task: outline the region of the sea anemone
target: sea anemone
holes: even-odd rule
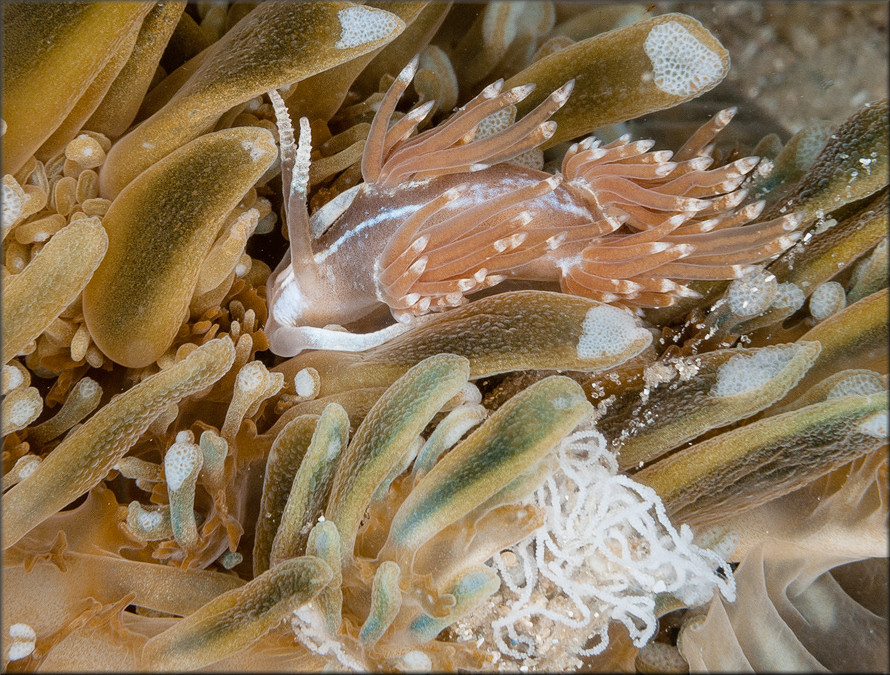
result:
[[[745,29],[715,36],[749,7],[707,27],[680,8],[505,2],[481,4],[324,2],[11,3],[4,6],[2,420],[3,665],[6,670],[570,670],[873,669],[887,662],[887,521],[887,100],[882,84],[827,122],[802,121],[789,134],[751,99],[720,88]],[[802,50],[809,37],[790,8],[779,33]]]

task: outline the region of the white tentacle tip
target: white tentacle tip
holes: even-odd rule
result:
[[[482,98],[489,99],[493,98],[499,94],[500,94],[504,81],[502,77],[487,86],[482,90],[481,95]]]
[[[407,114],[411,116],[411,119],[421,119],[425,118],[436,104],[436,100],[430,100],[416,107]]]
[[[793,213],[783,217],[785,221],[782,226],[785,231],[792,231],[796,229],[801,223],[803,219],[803,215],[799,213]]]
[[[557,127],[557,122],[549,120],[542,123],[539,127],[543,136],[546,141],[555,134]]]
[[[514,102],[522,101],[533,92],[536,87],[535,83],[526,84],[514,87],[507,92],[507,94],[512,100]]]
[[[420,55],[418,53],[410,60],[402,70],[397,77],[398,80],[406,85],[412,81],[418,68]]]
[[[738,106],[733,106],[728,108],[727,108],[720,111],[715,115],[716,121],[721,127],[725,127],[733,118],[737,114],[738,110]]]
[[[575,86],[575,79],[573,78],[554,91],[551,95],[552,99],[561,106],[568,100]]]

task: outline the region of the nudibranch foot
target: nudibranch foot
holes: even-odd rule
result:
[[[276,353],[287,357],[294,356],[307,349],[321,349],[348,352],[361,352],[383,344],[406,331],[410,326],[404,323],[396,323],[382,329],[368,333],[354,333],[341,328],[318,328],[310,326],[276,326]]]

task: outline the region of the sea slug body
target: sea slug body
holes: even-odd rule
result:
[[[569,100],[574,82],[567,82],[521,119],[488,136],[477,133],[482,124],[528,96],[535,86],[521,85],[503,92],[501,80],[490,85],[442,124],[412,136],[432,107],[421,103],[390,125],[398,100],[412,80],[418,64],[416,57],[403,69],[382,100],[370,129],[360,166],[365,182],[343,193],[309,217],[305,201],[310,143],[308,123],[302,119],[298,144],[285,107],[277,92],[270,92],[279,126],[285,206],[291,248],[270,279],[267,332],[273,352],[290,357],[309,347],[360,351],[390,339],[402,328],[397,324],[375,334],[357,335],[323,328],[357,321],[384,302],[398,322],[409,323],[419,316],[465,303],[468,295],[509,278],[559,282],[563,291],[629,309],[670,306],[680,297],[696,295],[688,281],[740,278],[795,243],[798,220],[793,214],[751,225],[763,209],[762,201],[739,207],[747,193],[738,187],[759,160],[750,156],[710,170],[713,137],[731,120],[734,110],[720,111],[675,154],[652,150],[653,141],[631,141],[626,135],[607,145],[592,137],[569,147],[557,175],[508,162],[554,135],[557,125],[548,119]]]

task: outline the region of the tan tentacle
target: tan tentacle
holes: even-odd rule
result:
[[[403,69],[396,78],[384,96],[373,119],[366,142],[361,164],[362,176],[366,182],[374,182],[378,179],[384,163],[384,151],[389,122],[400,98],[412,80],[417,69],[419,61],[419,56],[415,56]]]
[[[433,128],[399,144],[386,159],[395,165],[418,153],[423,154],[447,148],[459,143],[465,144],[473,138],[477,125],[488,116],[527,97],[534,89],[534,85],[523,85],[501,93],[503,80],[498,80],[485,88],[473,99],[460,109],[449,119]]]
[[[570,81],[555,91],[523,118],[501,132],[480,140],[472,140],[476,127],[486,117],[525,98],[532,91],[530,86],[516,87],[500,95],[497,88],[487,87],[476,104],[460,112],[434,130],[395,144],[376,180],[382,186],[391,187],[410,180],[421,180],[456,173],[472,172],[510,159],[544,142],[555,133],[556,125],[547,119],[566,102],[571,92],[574,82]]]
[[[734,111],[729,109],[720,112],[699,128],[673,158],[668,151],[652,151],[653,141],[630,141],[626,135],[604,146],[592,137],[570,147],[563,161],[563,173],[572,186],[588,196],[588,200],[606,213],[618,210],[627,215],[626,223],[631,229],[642,230],[656,227],[671,213],[694,213],[693,221],[708,221],[716,217],[724,220],[731,210],[743,203],[747,193],[740,186],[759,161],[758,157],[746,157],[709,170],[714,160],[710,155],[716,134],[728,124]],[[718,226],[720,219],[701,225],[702,231]]]
[[[709,154],[706,149],[714,140],[719,132],[726,127],[733,118],[738,110],[735,106],[720,111],[698,129],[675,154],[675,159],[680,161]]]
[[[435,105],[435,101],[428,101],[416,106],[390,127],[385,136],[384,144],[382,155],[385,159],[397,144],[405,141],[417,128],[426,118]]]
[[[793,215],[753,224],[720,228],[696,232],[695,227],[683,223],[689,216],[681,215],[667,219],[651,229],[629,234],[613,234],[594,241],[585,248],[577,261],[565,269],[561,281],[563,289],[569,292],[631,307],[668,307],[679,297],[698,295],[685,284],[695,280],[726,280],[739,278],[754,271],[758,264],[770,259],[792,246],[802,235],[795,231],[800,219]],[[745,216],[756,217],[763,207],[756,203],[750,208],[740,209],[727,219],[745,222]]]
[[[541,254],[557,248],[561,242],[552,228],[529,228],[532,217],[526,210],[526,204],[551,192],[559,185],[560,177],[554,176],[468,208],[456,209],[447,207],[463,189],[455,188],[415,212],[398,231],[377,263],[375,278],[378,298],[389,306],[397,319],[404,320],[432,309],[461,304],[465,294],[500,282],[507,276],[503,273],[529,262]],[[605,232],[607,227],[601,224],[588,229],[587,234]],[[535,248],[529,255],[528,248]]]

